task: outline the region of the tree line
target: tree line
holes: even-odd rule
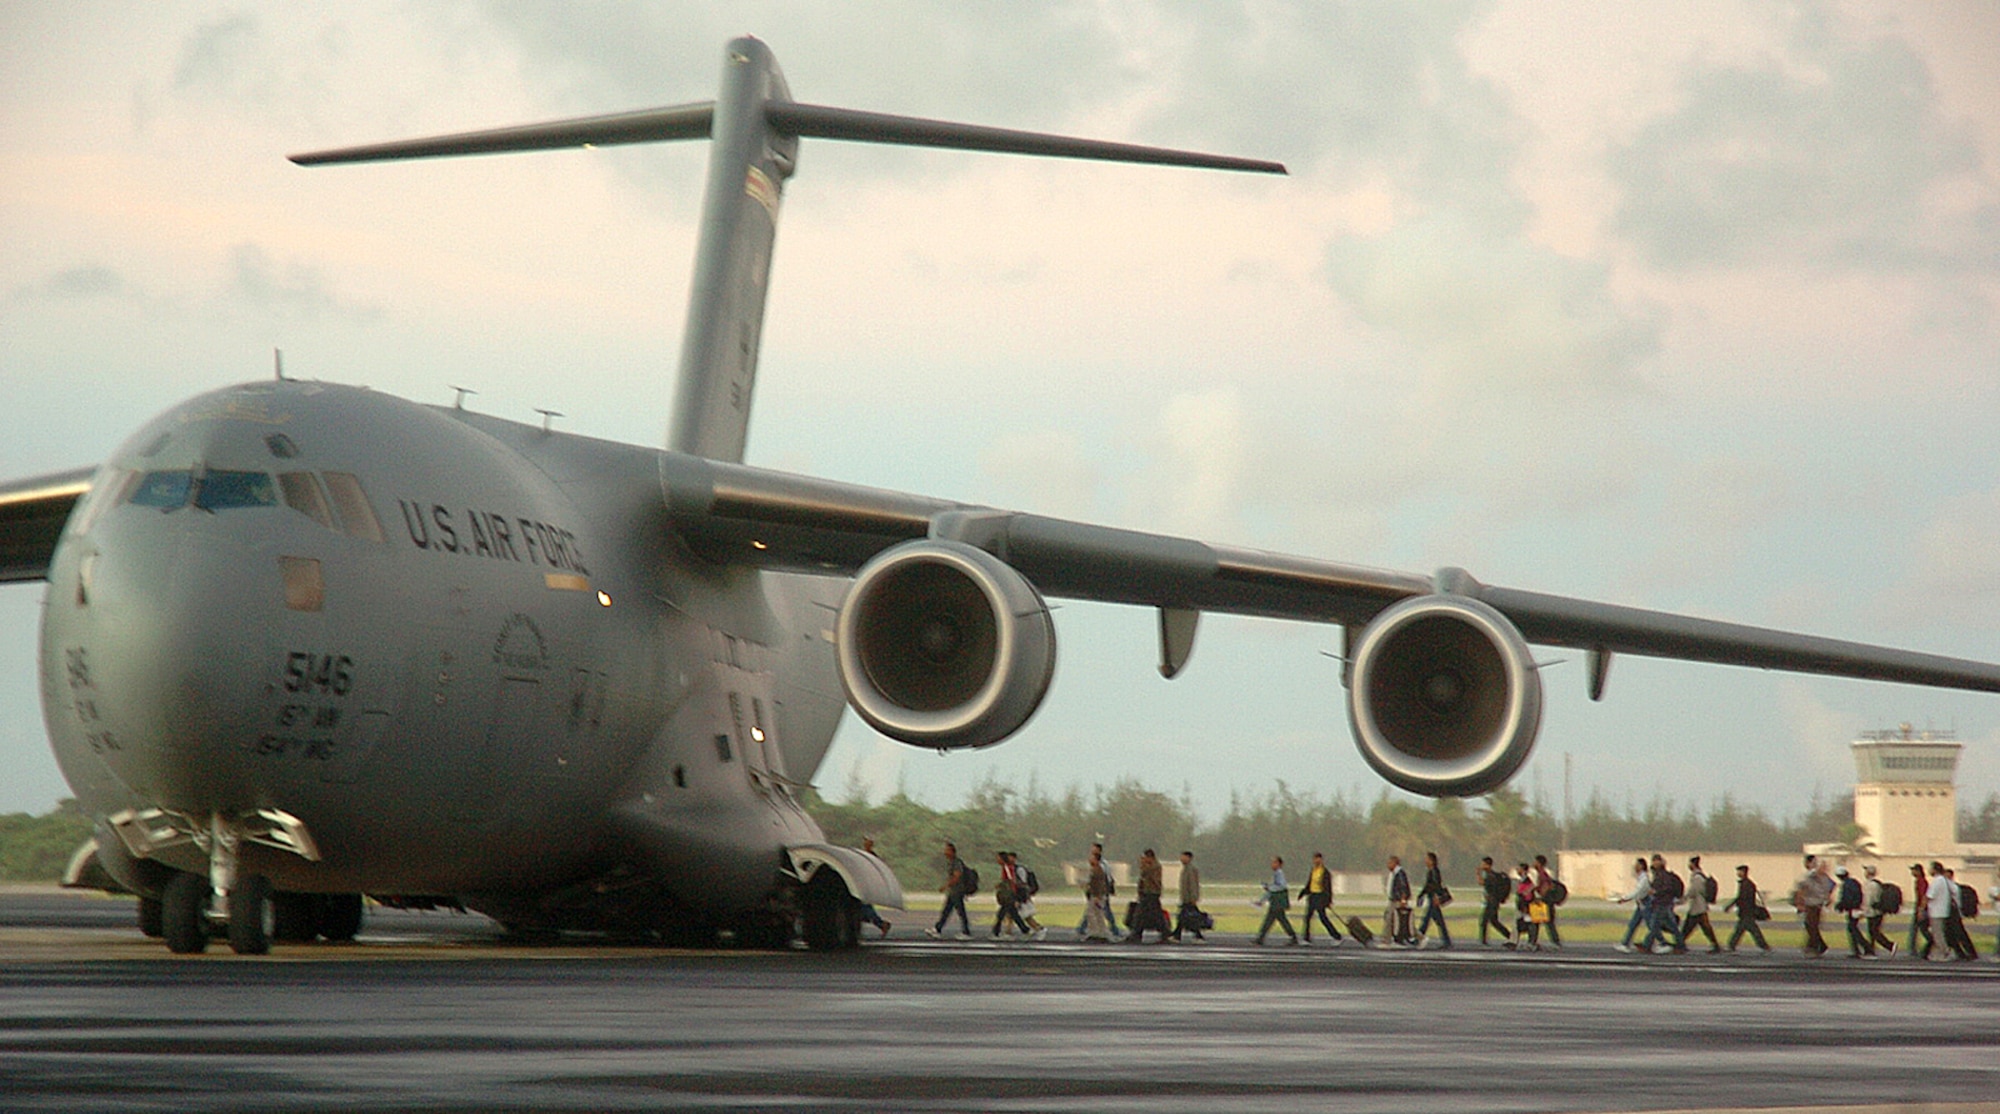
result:
[[[1187,790],[1175,796],[1130,780],[1088,790],[1073,786],[1053,796],[1032,783],[1023,791],[990,780],[975,788],[959,808],[936,809],[900,793],[880,803],[830,801],[808,789],[805,805],[835,843],[857,846],[867,836],[913,890],[927,888],[947,838],[982,864],[997,850],[1015,850],[1047,883],[1059,880],[1058,863],[1083,858],[1091,842],[1102,841],[1111,860],[1133,861],[1149,845],[1166,857],[1193,849],[1211,880],[1259,879],[1273,853],[1300,860],[1320,850],[1335,869],[1373,870],[1391,853],[1409,860],[1433,849],[1453,875],[1467,875],[1483,854],[1507,864],[1562,847],[1562,817],[1511,788],[1469,802],[1449,799],[1422,804],[1383,793],[1371,799],[1344,793],[1302,793],[1281,782],[1263,794],[1232,793],[1228,810],[1214,823],[1201,820]],[[1796,817],[1781,819],[1725,796],[1703,808],[1658,797],[1644,805],[1617,806],[1595,792],[1571,818],[1568,845],[1579,849],[1793,851],[1806,842],[1855,842],[1851,793],[1813,806]],[[46,815],[0,814],[0,881],[55,881],[92,827],[74,800],[65,800]],[[1981,806],[1960,809],[1959,839],[1969,842],[2000,842],[2000,794],[1990,795]]]

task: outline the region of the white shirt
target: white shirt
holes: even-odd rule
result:
[[[1947,919],[1956,908],[1956,884],[1941,874],[1928,878],[1926,895],[1929,915],[1932,920],[1939,921]]]

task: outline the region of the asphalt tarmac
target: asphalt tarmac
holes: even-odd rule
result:
[[[1253,946],[1242,937],[1200,945],[876,941],[849,955],[501,945],[480,917],[372,912],[370,926],[354,946],[279,946],[270,957],[171,957],[135,931],[129,901],[45,892],[0,891],[0,1110],[559,1111],[760,1107],[781,1110],[1395,1111],[1585,1111],[1864,1106],[1930,1110],[2000,1109],[2000,966],[1750,955],[1625,956],[1602,944],[1533,955],[1465,948],[1427,952]]]

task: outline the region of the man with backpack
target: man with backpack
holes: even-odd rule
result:
[[[1771,949],[1761,931],[1760,920],[1769,915],[1759,898],[1757,885],[1751,880],[1747,864],[1736,867],[1737,887],[1736,894],[1724,908],[1725,912],[1735,909],[1738,919],[1727,950],[1735,951],[1743,935],[1747,932],[1763,952],[1769,953]]]
[[[1977,892],[1971,887],[1958,884],[1955,879],[1955,870],[1945,867],[1943,882],[1952,899],[1952,912],[1945,925],[1945,941],[1956,959],[1971,961],[1978,959],[1977,951],[1965,921],[1977,915]]]
[[[941,938],[945,927],[953,912],[956,911],[962,925],[956,939],[972,940],[965,902],[966,895],[977,890],[977,874],[960,859],[954,843],[947,841],[943,850],[946,878],[940,889],[945,895],[944,905],[935,926],[925,931],[932,939]]]
[[[1686,892],[1685,881],[1667,866],[1663,855],[1655,853],[1651,860],[1651,891],[1650,895],[1651,927],[1638,949],[1643,953],[1670,950],[1676,952],[1686,952],[1685,941],[1681,934],[1675,908]]]
[[[1718,895],[1718,883],[1714,878],[1705,874],[1701,868],[1700,857],[1696,855],[1689,858],[1690,872],[1687,882],[1687,912],[1679,928],[1684,943],[1698,927],[1710,941],[1709,953],[1713,954],[1721,951],[1709,914],[1710,907]]]
[[[1549,869],[1546,855],[1538,854],[1534,857],[1535,871],[1535,897],[1547,906],[1547,919],[1544,926],[1551,947],[1560,951],[1562,944],[1557,922],[1557,910],[1566,901],[1568,894],[1566,884],[1554,878]]]
[[[1880,954],[1893,958],[1897,948],[1896,943],[1882,932],[1884,918],[1900,910],[1902,899],[1901,889],[1893,883],[1883,883],[1878,878],[1878,868],[1872,864],[1864,866],[1865,880],[1863,884],[1868,940]]]
[[[1852,877],[1847,867],[1843,865],[1835,869],[1837,881],[1837,896],[1834,907],[1836,911],[1844,914],[1851,958],[1874,958],[1876,954],[1872,943],[1862,930],[1865,911],[1864,889],[1859,880]]]

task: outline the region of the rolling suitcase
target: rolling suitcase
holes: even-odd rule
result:
[[[1360,944],[1364,946],[1371,944],[1375,935],[1361,919],[1355,916],[1350,916],[1345,919],[1345,926],[1349,934]]]

